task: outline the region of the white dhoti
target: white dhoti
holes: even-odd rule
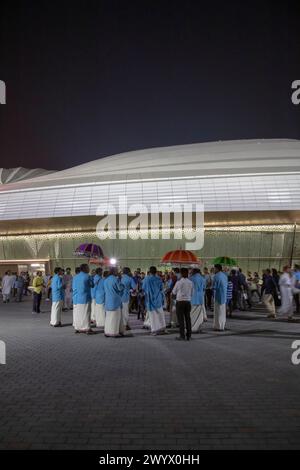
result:
[[[199,332],[204,321],[204,315],[205,309],[204,305],[198,304],[200,305],[192,305],[191,312],[190,317],[191,315],[191,322],[192,332],[195,333]]]
[[[214,329],[219,330],[221,331],[225,329],[226,319],[226,304],[220,304],[216,301],[215,300],[214,307],[214,321],[213,325]]]
[[[123,334],[124,330],[124,324],[121,311],[121,307],[117,309],[112,311],[106,311],[105,320],[104,334],[107,336],[111,336],[114,337],[120,335],[118,334]]]
[[[284,316],[292,317],[294,309],[293,304],[293,296],[292,289],[288,287],[284,287],[282,286],[280,290],[281,292],[281,306],[279,310],[278,311],[279,315]]]
[[[128,325],[129,321],[129,302],[122,302],[122,317],[125,328]]]
[[[90,307],[90,303],[86,303],[88,304],[78,304],[73,306],[73,325],[75,330],[78,331],[88,331],[90,328],[90,314],[91,310]]]
[[[143,324],[144,328],[150,329],[151,327],[150,319],[149,314],[148,310],[147,312],[146,310],[144,322]]]
[[[62,309],[63,304],[63,300],[59,300],[61,301],[53,302],[52,301],[51,312],[50,326],[55,326],[61,323]]]
[[[155,310],[149,311],[149,317],[151,329],[151,333],[155,333],[157,332],[164,331],[166,328],[166,324],[164,312],[162,307],[156,309]]]
[[[94,322],[96,321],[96,312],[95,314],[96,306],[96,300],[94,299],[92,299],[91,304],[91,321]]]
[[[96,302],[95,309],[95,316],[96,326],[100,328],[104,328],[105,324],[105,308],[104,304],[97,304]]]

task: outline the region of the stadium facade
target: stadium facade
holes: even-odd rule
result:
[[[9,268],[15,270],[35,270],[39,265],[50,271],[57,265],[74,267],[81,262],[74,255],[75,248],[83,242],[94,242],[101,245],[106,255],[117,258],[120,264],[146,269],[151,264],[159,264],[160,257],[168,250],[178,248],[181,242],[175,239],[165,240],[159,232],[158,239],[130,239],[109,238],[100,241],[96,234],[96,227],[99,220],[99,207],[119,207],[119,197],[126,197],[128,205],[140,203],[148,207],[165,203],[178,204],[200,202],[204,205],[204,222],[205,232],[204,247],[196,253],[208,265],[215,256],[227,255],[236,258],[243,269],[258,270],[270,266],[279,268],[291,261],[300,261],[300,236],[297,225],[300,221],[300,141],[296,140],[265,140],[225,141],[149,149],[124,153],[103,158],[62,171],[27,170],[23,169],[0,170],[0,273]]]

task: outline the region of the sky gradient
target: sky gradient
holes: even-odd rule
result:
[[[218,140],[258,138],[300,138],[300,107],[291,103],[291,83],[300,77],[300,8],[296,1],[278,2],[225,2],[220,9],[219,3],[194,1],[151,2],[102,1],[71,2],[22,1],[13,7],[8,1],[2,8],[0,23],[0,79],[7,83],[7,105],[0,105],[0,167],[26,166],[30,168],[63,169],[109,155],[135,149]]]

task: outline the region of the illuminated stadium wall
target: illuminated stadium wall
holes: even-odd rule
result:
[[[99,240],[95,234],[99,207],[118,206],[119,197],[125,197],[128,204],[141,203],[149,208],[151,204],[178,204],[199,202],[204,205],[205,225],[205,245],[197,254],[208,266],[214,257],[226,255],[236,258],[243,269],[260,270],[268,266],[280,268],[291,260],[296,261],[300,259],[300,244],[298,227],[300,223],[300,141],[284,139],[263,140],[217,142],[148,149],[110,156],[61,171],[28,170],[22,169],[0,170],[0,273],[8,266],[44,263],[48,262],[48,269],[58,265],[74,267],[81,262],[73,256],[75,248],[82,242],[94,242],[102,246],[106,255],[117,258],[121,265],[145,269],[152,264],[159,264],[159,260],[166,251],[184,246],[184,241],[172,240]]]
[[[152,264],[158,265],[161,257],[166,251],[178,248],[180,244],[178,240],[104,240],[100,242],[94,232],[42,235],[0,237],[0,259],[5,260],[31,260],[51,260],[51,269],[58,265],[73,268],[82,261],[74,256],[74,252],[79,243],[94,242],[102,246],[106,255],[116,257],[121,265],[128,265],[132,268],[140,267],[145,270]],[[235,258],[243,269],[259,271],[264,268],[269,267],[281,268],[285,264],[290,262],[291,256],[295,262],[300,256],[300,231],[295,232],[293,224],[284,226],[252,227],[227,230],[223,228],[205,230],[205,241],[204,248],[196,253],[203,260],[205,265],[210,265],[213,258],[220,255],[229,255]],[[21,261],[17,264],[22,265]]]

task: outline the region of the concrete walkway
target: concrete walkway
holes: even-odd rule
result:
[[[36,316],[31,315],[31,303],[27,300],[21,304],[0,305],[0,339],[7,343],[7,364],[0,367],[0,449],[241,449],[252,448],[263,449],[300,448],[300,367],[291,364],[292,342],[300,338],[300,324],[267,320],[262,308],[250,313],[240,313],[228,322],[229,330],[223,333],[213,332],[211,319],[205,324],[204,334],[195,335],[192,342],[176,342],[175,332],[163,337],[150,337],[132,316],[132,336],[119,339],[106,338],[101,334],[90,336],[73,334],[71,312],[64,315],[65,328],[49,328],[49,303],[42,307],[47,312]]]

